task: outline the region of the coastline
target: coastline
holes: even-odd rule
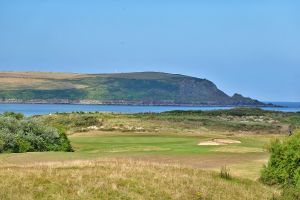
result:
[[[5,100],[0,100],[0,104],[53,104],[76,105],[98,105],[131,106],[172,106],[195,107],[251,107],[255,108],[266,107],[276,107],[280,108],[281,107],[283,108],[284,106],[277,105],[269,103],[270,104],[251,104],[239,103],[231,104],[211,103],[207,102],[203,103],[186,103],[182,102],[162,101],[136,101],[114,100],[109,101],[91,100],[80,100],[58,99],[47,99],[49,100],[39,99],[26,100],[16,99],[9,99]]]

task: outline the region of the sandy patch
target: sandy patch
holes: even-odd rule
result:
[[[211,141],[206,141],[198,143],[198,145],[203,146],[210,146],[223,145],[223,144],[217,142]]]
[[[198,145],[203,146],[214,146],[221,145],[236,144],[240,144],[241,142],[237,140],[225,139],[214,139],[211,141],[205,141],[198,143]]]

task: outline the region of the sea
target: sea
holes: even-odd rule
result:
[[[0,113],[7,112],[13,112],[22,113],[27,116],[39,115],[43,115],[48,114],[59,112],[77,112],[81,111],[86,112],[96,112],[94,111],[103,112],[129,113],[155,112],[156,113],[175,110],[210,110],[231,109],[235,107],[228,107],[206,106],[138,106],[116,105],[95,105],[61,104],[0,104]],[[300,112],[300,102],[265,102],[267,103],[271,103],[275,105],[282,106],[280,107],[262,107],[262,109],[267,110],[279,111],[286,112]]]

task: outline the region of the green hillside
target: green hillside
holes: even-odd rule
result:
[[[28,72],[2,72],[0,75],[0,100],[3,102],[23,102],[42,103],[46,102],[51,103],[75,103],[98,104],[126,104],[149,105],[240,105],[265,106],[261,102],[236,94],[232,97],[219,90],[215,84],[208,80],[176,74],[152,72],[123,73],[109,74],[78,74],[56,73]]]

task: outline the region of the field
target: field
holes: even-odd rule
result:
[[[289,127],[297,129],[299,125],[299,113],[279,113],[248,109],[242,110],[202,112],[170,112],[159,114],[149,114],[77,113],[48,115],[35,117],[50,125],[66,130],[75,152],[35,152],[14,154],[4,153],[0,155],[0,171],[1,180],[5,180],[0,186],[0,199],[52,199],[226,199],[270,199],[280,193],[279,188],[263,186],[259,181],[260,171],[268,159],[269,155],[266,148],[270,140],[274,138],[282,138],[287,136]],[[220,177],[220,170],[225,167],[232,178],[226,179]]]

